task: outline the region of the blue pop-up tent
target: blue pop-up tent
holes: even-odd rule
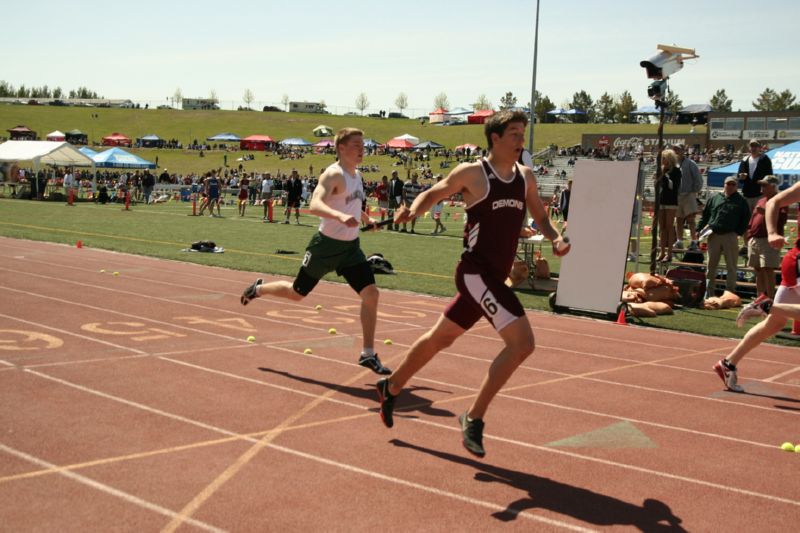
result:
[[[778,189],[785,189],[800,180],[800,140],[787,145],[768,151],[767,156],[771,159],[773,168],[773,173],[781,179]],[[717,187],[721,188],[726,177],[737,174],[740,162],[739,160],[734,163],[721,167],[710,169],[708,173],[707,183],[708,187]]]
[[[92,158],[96,167],[103,168],[121,168],[144,169],[155,169],[156,165],[153,163],[133,154],[127,152],[119,148],[115,147],[98,154]]]
[[[93,158],[99,153],[87,147],[82,147],[77,150],[79,151],[85,155],[90,158]]]

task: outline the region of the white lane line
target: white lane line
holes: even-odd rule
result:
[[[171,510],[87,477],[70,470],[60,468],[56,465],[0,443],[0,450],[41,467],[46,468],[72,480],[129,503],[170,518],[176,517],[177,513]],[[187,522],[206,531],[217,533],[223,532],[224,530],[198,520],[189,518]]]
[[[126,399],[62,379],[34,370],[26,369],[25,372],[81,391],[90,394],[151,413],[169,418],[173,420],[188,424],[210,431],[228,436],[236,437],[253,442],[257,442],[257,439],[253,439],[235,432],[230,431],[202,422],[155,408],[149,406],[144,404]]]
[[[725,440],[748,445],[766,448],[766,449],[775,450],[775,445],[766,443],[741,439],[720,434],[696,430],[688,428],[622,416],[598,411],[590,410],[562,405],[510,395],[499,393],[498,396],[513,400],[569,411],[617,420],[626,421],[640,425],[644,425],[668,430],[692,434],[717,439]]]
[[[539,345],[539,349],[559,350],[568,353],[612,360],[617,361],[641,363],[642,361],[589,352],[584,352],[566,349],[555,346],[543,345]],[[151,282],[174,287],[197,290],[195,287],[163,281],[147,280]],[[652,366],[661,366],[678,370],[699,373],[703,373],[703,371],[688,368],[678,367],[671,365],[662,365],[658,363],[652,363]],[[614,338],[570,332],[571,336],[579,336],[609,340],[616,342],[620,340]],[[495,342],[502,342],[502,339],[491,336],[476,335],[468,332],[465,336],[469,336]],[[637,341],[620,341],[632,344],[639,344],[654,347],[662,348],[666,346],[647,343],[641,343]],[[305,309],[309,309],[308,305],[299,304],[292,302],[285,302],[285,305]],[[219,281],[218,277],[203,276],[198,274],[194,274],[195,277],[211,280]],[[139,296],[145,298],[150,298],[163,299],[126,291],[116,291]],[[352,317],[357,315],[343,311],[334,310],[333,313]],[[565,332],[562,330],[538,327],[536,328],[561,333]],[[92,272],[89,270],[76,267],[69,267],[82,272]],[[339,300],[361,301],[349,297],[341,297]],[[262,317],[254,317],[272,322],[281,322],[280,320],[265,319]],[[800,387],[800,385],[790,384],[781,384],[792,387]],[[209,309],[208,307],[200,305],[194,305],[203,309]],[[387,322],[395,323],[394,321],[385,319],[378,319]],[[292,323],[294,326],[308,327],[300,324]],[[173,300],[166,300],[175,303],[183,303]],[[688,352],[687,357],[694,355],[692,352]],[[414,325],[413,330],[422,326]],[[38,276],[38,274],[26,273],[30,275]],[[398,324],[406,324],[402,322],[395,322]],[[134,278],[143,280],[146,278]],[[231,313],[228,310],[223,312]],[[720,350],[725,349],[722,346]],[[68,281],[72,283],[77,282]]]
[[[554,453],[583,460],[634,471],[668,479],[677,480],[739,494],[756,497],[776,502],[800,506],[800,502],[744,489],[726,486],[690,477],[677,475],[618,462],[586,456],[576,453],[497,436],[487,435],[491,438],[502,442],[550,453]],[[62,384],[76,389],[153,413],[229,436],[237,437],[247,441],[256,443],[260,440],[181,416],[102,392],[38,372],[30,370],[25,371],[33,374]],[[459,429],[422,419],[410,419],[410,421],[428,425],[456,432]],[[364,410],[362,405],[357,408]]]
[[[800,367],[795,367],[765,379],[760,380],[766,382],[773,382],[779,379],[797,372],[800,371]],[[792,385],[794,384],[789,384],[781,383],[781,385]]]
[[[306,459],[344,470],[387,482],[407,487],[438,496],[455,500],[488,509],[497,512],[508,512],[507,506],[501,505],[451,492],[433,487],[376,472],[316,455],[303,452],[272,443],[265,445],[272,449]],[[593,530],[565,522],[529,513],[525,511],[514,512],[513,515],[552,526],[573,531],[588,532]]]
[[[714,398],[671,391],[618,382],[585,376],[577,379],[586,379],[597,382],[657,393],[673,395],[693,399],[731,404],[742,406],[752,409],[759,409],[774,412],[773,408]],[[313,354],[303,354],[303,356],[325,361],[349,366],[353,363],[325,357]],[[540,372],[545,372],[566,377],[573,377],[572,374],[543,370],[523,364],[520,368]],[[112,311],[125,316],[141,320],[147,320],[164,325],[172,325],[167,322],[150,319],[137,315]],[[447,351],[442,351],[452,356],[479,361],[488,361],[483,359]],[[271,349],[283,351],[299,356],[299,351],[289,349],[276,345],[270,345]],[[212,335],[239,342],[243,342],[241,338],[218,334]],[[182,329],[194,332],[203,332],[203,330],[186,326],[176,326]],[[800,412],[784,410],[780,412],[795,416],[800,416]],[[67,303],[75,303],[57,298],[41,295],[36,296],[53,299]],[[75,304],[96,309],[103,310],[87,304]],[[129,349],[140,354],[147,353],[131,348]],[[36,323],[25,321],[21,319],[16,319],[26,323],[36,325]],[[103,341],[98,341],[117,347],[117,345]],[[56,330],[66,333],[73,334],[64,330]],[[635,360],[631,362],[640,363]]]
[[[544,452],[565,456],[576,459],[637,472],[660,478],[678,481],[742,495],[793,506],[800,507],[800,501],[793,500],[781,497],[726,485],[661,471],[595,457],[583,455],[565,450],[560,448],[548,447],[508,438],[492,436],[485,433],[484,436],[505,443]],[[460,432],[460,428],[450,426],[422,419],[410,419],[410,421],[445,429],[452,432],[456,431]]]
[[[632,359],[622,358],[601,354],[571,350],[553,346],[543,345],[539,345],[539,349],[558,350],[568,353],[590,357],[602,358],[612,360],[617,360],[625,362],[642,363],[642,361]],[[255,316],[254,319],[287,325],[294,327],[302,327],[318,331],[320,328],[306,326],[298,323],[278,320]],[[184,302],[144,295],[127,291],[122,291],[100,287],[103,289],[132,295],[147,298],[167,301],[171,303],[185,304]],[[652,366],[657,367],[665,367],[688,372],[703,373],[703,371],[699,370],[660,364],[661,363],[647,363]],[[197,304],[186,304],[194,307],[198,307],[205,310],[213,309],[214,311],[241,316],[241,313],[232,312],[221,309],[213,308]],[[488,336],[469,333],[466,335],[496,342],[501,342],[501,340],[495,336]],[[571,335],[589,337],[618,341],[618,339],[582,334],[576,334],[570,333]],[[158,282],[166,285],[175,286],[183,288],[192,288],[188,286],[166,282]],[[800,385],[780,383],[783,386],[800,388]],[[288,305],[293,305],[296,307],[307,308],[307,306],[288,302]],[[440,353],[458,357],[460,356],[451,352],[444,351]],[[72,280],[65,280],[66,282],[75,283],[90,287],[94,286],[71,281]],[[191,330],[203,333],[209,333],[203,330]],[[550,331],[563,332],[563,330],[550,329]],[[694,353],[688,352],[686,357],[691,357]],[[351,316],[350,313],[339,312],[341,314]],[[78,270],[87,271],[89,270],[72,267]],[[243,339],[234,338],[238,343]],[[665,347],[661,345],[650,345],[648,346]],[[481,358],[471,358],[477,360],[485,360]],[[25,273],[34,276],[40,275],[29,273]],[[530,367],[526,366],[525,368],[535,369],[535,367]],[[635,344],[642,344],[634,341],[630,341]],[[226,338],[230,339],[234,337],[222,336]],[[138,318],[145,319],[145,317],[138,316]],[[214,279],[218,281],[218,278],[209,278]],[[460,355],[466,358],[471,357]],[[352,336],[359,337],[357,334]],[[415,329],[420,326],[414,326]],[[159,323],[165,324],[163,321]]]
[[[692,399],[698,399],[703,401],[716,402],[772,412],[776,414],[776,409],[771,407],[756,405],[706,396],[702,396],[663,389],[652,388],[639,385],[618,382],[591,377],[586,376],[581,378],[591,381],[618,386],[655,393],[672,395]],[[800,412],[783,409],[777,412],[794,416],[800,416]],[[733,395],[737,393],[729,393]]]
[[[200,333],[227,340],[231,340],[243,343],[248,341],[241,338],[212,332],[197,328],[193,328],[165,321],[149,318],[145,316],[122,312],[107,308],[103,308],[92,305],[64,299],[43,294],[19,290],[4,286],[0,286],[0,289],[21,293],[31,296],[89,309],[104,313],[113,313],[113,314],[149,322],[171,328],[178,329],[195,333]],[[180,303],[171,301],[169,303]],[[189,304],[183,303],[183,305],[191,305]],[[32,325],[37,323],[30,322]]]
[[[197,365],[184,361],[161,356],[158,359],[184,366],[200,371],[209,373],[270,388],[303,396],[315,398],[319,397],[320,393],[313,393],[287,387],[223,371]],[[354,408],[368,412],[369,408],[362,405],[329,397],[325,399],[329,402]]]

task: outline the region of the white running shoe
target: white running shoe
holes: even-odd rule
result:
[[[772,305],[773,301],[765,295],[761,294],[754,300],[740,311],[736,319],[736,325],[741,328],[749,318],[767,316]]]
[[[725,366],[722,359],[713,366],[713,368],[722,380],[728,390],[735,392],[744,392],[744,388],[737,384],[737,374],[736,370],[732,370]]]

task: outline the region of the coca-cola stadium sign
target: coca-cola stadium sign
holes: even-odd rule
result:
[[[582,148],[600,148],[607,146],[614,150],[625,149],[637,150],[641,147],[645,151],[652,151],[658,148],[658,135],[648,135],[616,134],[582,134]],[[683,135],[664,135],[664,147],[677,144],[684,144],[690,147],[698,145],[702,148],[706,143],[706,134],[687,134]]]

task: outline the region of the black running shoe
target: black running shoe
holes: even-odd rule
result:
[[[469,421],[467,415],[467,411],[459,417],[462,433],[464,447],[471,453],[478,457],[485,457],[485,451],[482,444],[482,436],[484,425],[483,419],[476,419]]]
[[[389,393],[389,378],[378,380],[376,387],[380,404],[380,413],[381,419],[386,427],[391,428],[393,425],[393,415],[394,403],[396,396]]]
[[[259,278],[245,290],[240,298],[241,305],[246,305],[252,300],[258,297],[257,288],[259,286],[263,283],[263,279]]]
[[[384,366],[379,359],[377,354],[369,356],[362,353],[359,359],[358,363],[359,365],[370,369],[377,374],[382,375],[388,375],[392,373],[390,369]]]

